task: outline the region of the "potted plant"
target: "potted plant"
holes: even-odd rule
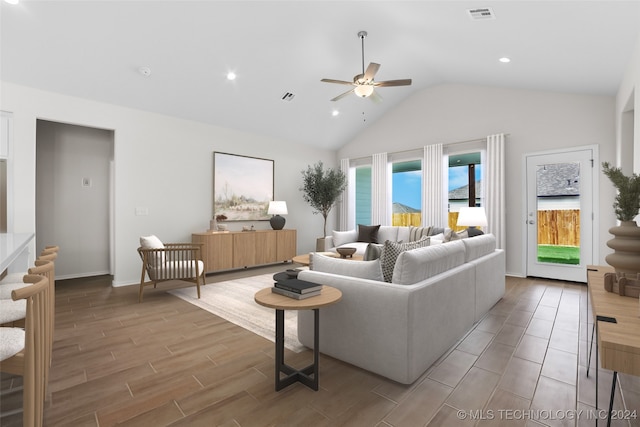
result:
[[[325,169],[321,161],[312,166],[308,166],[306,170],[302,171],[303,179],[303,184],[300,189],[303,193],[303,198],[314,210],[314,214],[320,213],[324,219],[323,235],[318,240],[316,250],[324,250],[324,244],[323,240],[326,235],[326,225],[328,215],[337,200],[347,186],[347,182],[345,174],[341,170],[329,168]]]
[[[605,257],[606,262],[614,267],[618,273],[628,273],[637,274],[640,270],[640,229],[634,219],[640,211],[640,176],[633,174],[629,176],[625,175],[620,168],[613,167],[607,162],[602,162],[603,172],[611,181],[618,191],[613,206],[617,219],[621,222],[620,226],[613,227],[608,231],[614,235],[614,239],[608,241],[607,245],[616,252]]]

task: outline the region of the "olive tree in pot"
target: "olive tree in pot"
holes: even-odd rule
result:
[[[321,161],[312,166],[308,166],[306,170],[302,171],[303,179],[303,183],[299,190],[303,192],[303,198],[313,209],[314,214],[320,213],[324,219],[323,236],[317,239],[316,248],[317,251],[324,251],[324,239],[326,235],[326,230],[327,218],[329,213],[347,185],[346,176],[342,170],[329,168],[325,169]]]
[[[615,237],[606,244],[616,252],[605,257],[606,262],[614,267],[617,273],[622,273],[636,275],[640,272],[640,229],[634,220],[640,210],[640,176],[634,173],[630,176],[624,175],[620,168],[613,167],[607,162],[603,162],[603,172],[611,181],[618,191],[613,206],[617,219],[621,222],[620,226],[610,228],[609,232]]]

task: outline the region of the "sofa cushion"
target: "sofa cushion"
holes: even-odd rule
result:
[[[393,242],[389,240],[385,241],[383,249],[380,258],[382,266],[383,277],[386,282],[391,282],[396,261],[400,254],[405,251],[422,247],[429,246],[429,238],[424,236],[421,240],[414,242],[407,242],[403,243]]]
[[[431,246],[405,251],[399,254],[393,270],[392,283],[396,284],[407,285],[413,284],[442,273],[465,263],[465,247],[463,241],[455,241],[450,243]]]
[[[397,236],[396,241],[401,242],[406,242],[410,241],[410,227],[408,226],[398,226],[397,229]]]
[[[358,235],[357,240],[358,242],[373,243],[378,243],[378,232],[380,228],[380,225],[376,225],[370,226],[366,225],[358,224]]]
[[[356,261],[325,256],[317,253],[310,253],[310,265],[314,271],[329,273],[345,276],[354,277],[379,281],[383,280],[381,265],[380,259],[370,261]]]
[[[332,230],[333,244],[334,247],[338,247],[351,242],[356,242],[358,237],[358,232],[354,229],[355,230],[343,231]]]
[[[398,226],[380,226],[378,233],[378,238],[376,243],[384,244],[385,241],[389,240],[393,242],[398,242]]]
[[[463,242],[465,246],[465,262],[469,262],[494,252],[496,248],[496,243],[495,236],[491,234],[483,234],[472,238],[464,239]]]

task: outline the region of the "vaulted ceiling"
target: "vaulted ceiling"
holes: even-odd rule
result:
[[[0,77],[3,81],[246,131],[330,149],[340,148],[365,128],[415,92],[440,83],[459,83],[614,96],[638,38],[640,26],[640,1],[300,1],[128,1],[23,1],[17,5],[1,4]],[[413,79],[412,86],[377,88],[384,102],[376,103],[351,95],[335,103],[330,100],[350,87],[320,82],[323,77],[349,81],[362,71],[361,44],[357,32],[367,30],[364,61],[382,64],[375,80]],[[469,9],[491,8],[492,19],[471,19]],[[230,70],[238,76],[232,82],[225,77]],[[149,67],[150,75],[139,73],[140,67]],[[499,63],[500,57],[510,57],[511,63]],[[290,92],[292,100],[281,99]]]

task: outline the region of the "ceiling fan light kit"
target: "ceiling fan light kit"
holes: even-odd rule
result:
[[[356,35],[361,39],[362,61],[362,73],[355,76],[352,82],[342,80],[328,79],[321,79],[322,82],[354,86],[354,88],[335,97],[330,101],[337,101],[352,93],[362,98],[369,98],[374,102],[381,102],[382,98],[373,88],[378,87],[403,86],[411,85],[411,79],[407,79],[384,81],[376,82],[374,77],[381,65],[373,62],[365,70],[364,65],[364,40],[368,34],[366,31],[361,31]]]

